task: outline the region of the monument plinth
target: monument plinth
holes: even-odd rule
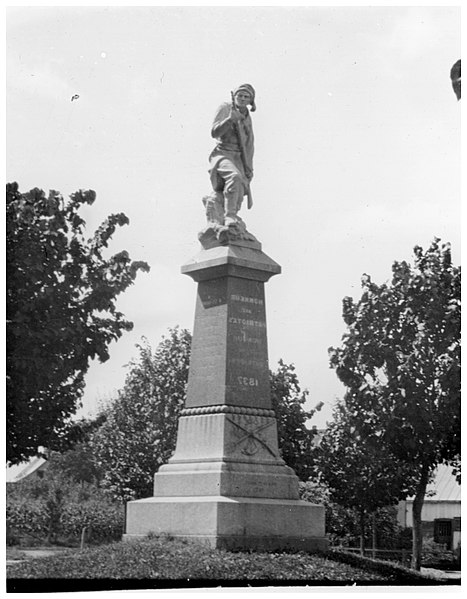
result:
[[[154,476],[154,497],[131,502],[127,506],[126,540],[150,533],[167,533],[177,537],[196,539],[218,548],[279,550],[284,549],[314,550],[327,548],[324,527],[324,507],[299,500],[297,477],[280,457],[275,413],[272,409],[270,394],[264,283],[281,270],[279,265],[262,252],[260,242],[240,240],[226,243],[211,243],[181,269],[198,283],[198,288],[186,404],[179,421],[176,449],[172,458]]]

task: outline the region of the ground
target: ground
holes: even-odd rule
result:
[[[448,573],[426,569],[420,574],[387,562],[380,562],[337,552],[321,555],[302,553],[293,554],[281,553],[250,553],[221,551],[187,541],[157,537],[140,541],[118,542],[103,546],[79,548],[25,547],[7,548],[7,571],[9,589],[30,588],[30,579],[37,579],[33,584],[49,584],[52,578],[67,585],[76,580],[89,584],[112,581],[124,586],[126,579],[131,585],[149,583],[149,588],[159,588],[167,582],[173,586],[188,584],[195,586],[208,581],[208,586],[220,581],[222,586],[232,586],[237,580],[260,587],[262,582],[274,585],[287,582],[293,585],[340,585],[344,584],[387,585],[410,584],[421,585],[460,584],[460,573]]]

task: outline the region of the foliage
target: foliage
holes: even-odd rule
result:
[[[380,549],[407,549],[411,549],[411,538],[410,531],[400,525],[397,520],[397,508],[393,506],[380,508],[375,514],[375,518],[376,547]]]
[[[381,507],[395,504],[411,489],[407,485],[408,473],[375,441],[377,437],[364,437],[359,433],[367,417],[366,413],[349,414],[343,403],[338,403],[334,411],[334,419],[328,426],[315,452],[318,461],[317,466],[321,478],[329,489],[331,498],[342,506],[363,509],[368,514]]]
[[[449,244],[439,245],[440,240],[436,238],[425,253],[418,245],[414,250],[414,266],[404,262],[394,262],[392,282],[378,286],[366,275],[362,278],[363,294],[357,304],[350,298],[344,298],[343,315],[347,328],[341,348],[330,348],[331,363],[341,381],[346,385],[345,408],[349,419],[358,424],[358,435],[367,445],[383,449],[400,464],[404,463],[415,478],[413,561],[413,567],[420,568],[421,542],[421,511],[427,484],[437,465],[442,462],[451,463],[460,456],[460,268],[453,266]]]
[[[7,488],[7,522],[10,527],[18,531],[27,533],[33,536],[45,538],[47,543],[55,542],[59,533],[61,517],[68,500],[76,491],[76,487],[71,480],[62,474],[58,474],[45,470],[42,477],[32,476],[25,480],[10,484]]]
[[[92,484],[82,482],[78,483],[58,470],[56,464],[54,468],[46,469],[43,477],[35,476],[7,485],[7,524],[8,538],[16,540],[26,537],[49,544],[61,542],[65,539],[76,542],[80,539],[81,532],[84,526],[91,530],[93,541],[106,541],[120,538],[123,530],[123,506],[111,501],[110,496]]]
[[[313,473],[313,461],[312,454],[313,440],[316,433],[316,428],[309,429],[306,425],[316,411],[320,410],[323,404],[319,404],[313,409],[308,411],[303,408],[308,396],[308,390],[302,391],[293,364],[288,365],[279,359],[277,372],[270,372],[271,395],[272,405],[277,417],[278,439],[281,456],[289,467],[293,468],[300,480],[307,480]]]
[[[326,533],[331,545],[337,544],[342,545],[352,545],[356,542],[354,540],[358,535],[358,519],[354,510],[342,506],[332,501],[329,490],[324,484],[309,480],[311,481],[299,482],[299,493],[300,499],[325,506],[325,519]]]
[[[299,481],[299,493],[300,499],[313,503],[324,505],[328,503],[331,503],[328,489],[323,485],[319,483],[314,480],[305,481]]]
[[[106,421],[106,417],[105,413],[101,413],[93,418],[82,418],[72,423],[69,429],[69,434],[67,438],[70,449],[61,452],[53,451],[48,451],[46,466],[48,476],[52,475],[63,476],[76,483],[87,483],[99,486],[102,477],[102,473],[96,462],[95,456],[90,441],[94,434],[102,425]],[[82,489],[87,488],[82,485]]]
[[[456,96],[457,100],[461,100],[461,59],[458,59],[451,68],[450,75],[453,90]]]
[[[94,483],[99,486],[103,474],[96,462],[92,448],[89,441],[78,442],[73,448],[62,453],[52,452],[49,456],[47,462],[48,470],[58,474],[61,473],[71,480],[77,483]]]
[[[15,544],[19,542],[21,536],[26,535],[37,540],[45,541],[48,534],[48,516],[43,502],[29,499],[17,500],[7,496],[6,507],[6,518],[7,544]]]
[[[364,291],[361,299],[356,305],[351,298],[344,299],[344,319],[349,329],[344,336],[342,349],[330,349],[331,363],[341,380],[348,388],[345,401],[347,409],[354,414],[359,408],[366,412],[366,418],[361,432],[386,444],[393,450],[394,455],[410,462],[412,467],[420,471],[425,463],[431,469],[443,461],[452,461],[460,455],[460,269],[452,265],[449,244],[439,247],[439,240],[435,240],[425,254],[420,247],[415,247],[415,264],[413,268],[405,262],[394,264],[392,284],[376,286],[367,275],[362,282]],[[387,427],[382,431],[381,423]]]
[[[102,256],[117,226],[128,224],[128,218],[122,213],[109,216],[88,241],[84,236],[85,223],[78,213],[82,204],[92,204],[95,199],[94,191],[80,191],[71,195],[67,202],[57,191],[50,191],[48,197],[38,188],[22,195],[16,183],[7,184],[6,202],[7,272],[7,460],[12,465],[36,455],[39,447],[56,448],[60,446],[83,393],[83,380],[91,359],[108,360],[108,344],[133,327],[116,308],[115,298],[134,282],[138,270],[150,270],[145,262],[131,262],[128,252],[122,251],[107,259]]]
[[[191,339],[190,333],[177,327],[170,330],[167,338],[163,338],[154,353],[147,342],[139,347],[139,358],[131,363],[124,387],[107,410],[106,421],[93,436],[92,448],[97,464],[101,467],[103,474],[102,485],[111,491],[114,497],[125,500],[151,495],[153,476],[160,466],[167,462],[175,448],[178,416],[183,406],[188,373]]]
[[[66,442],[58,451],[62,454],[79,446],[86,446],[94,433],[106,420],[106,416],[105,412],[101,410],[97,415],[91,418],[82,417],[78,419],[74,419],[67,427]],[[50,450],[47,454],[50,455]]]
[[[377,441],[377,437],[363,437],[360,432],[365,425],[368,417],[366,412],[349,413],[344,403],[340,402],[336,405],[331,423],[327,427],[319,444],[313,451],[320,480],[327,488],[330,500],[345,510],[347,524],[344,528],[345,535],[355,536],[359,528],[361,551],[365,545],[369,514],[376,518],[376,513],[386,506],[394,505],[411,489],[410,484],[412,480],[411,472],[404,463],[399,462]]]
[[[114,540],[120,540],[124,529],[124,507],[121,503],[112,502],[108,499],[103,501],[102,498],[95,497],[85,502],[76,502],[68,504],[63,513],[61,520],[61,533],[69,539],[74,539],[79,540],[84,528],[86,528],[86,539],[93,543],[99,543],[108,542]]]
[[[325,506],[325,513],[326,533],[331,545],[351,547],[356,547],[360,541],[361,529],[360,515],[358,508],[342,506],[331,499],[331,492],[324,484],[313,481],[299,483],[300,499]],[[397,524],[396,512],[394,508],[384,507],[376,510],[374,514],[376,529],[376,547],[380,549],[396,549],[408,547],[404,537],[404,530]],[[365,526],[365,546],[371,546],[373,539],[369,525]]]
[[[48,505],[40,500],[19,502],[11,500],[7,501],[7,537],[18,543],[23,538],[29,539],[28,544],[31,544],[31,537],[35,542],[48,543],[79,542],[84,526],[87,533],[86,538],[94,542],[107,542],[111,540],[120,540],[124,525],[124,509],[122,505],[103,499],[102,495],[88,501],[65,503],[59,513],[55,512],[51,530],[50,523],[50,513]]]
[[[369,559],[353,565],[322,556],[303,553],[273,553],[231,552],[212,549],[205,545],[162,537],[138,541],[118,543],[61,556],[38,559],[8,567],[8,578],[74,579],[73,584],[79,579],[135,579],[147,581],[154,580],[157,587],[163,580],[205,581],[244,581],[255,584],[264,581],[301,581],[305,584],[328,582],[363,583],[383,581],[387,584],[413,583],[422,584],[430,580],[395,565],[384,564],[368,567]],[[145,588],[152,588],[151,582],[145,582]]]
[[[47,460],[40,470],[22,480],[7,485],[7,544],[59,544],[80,542],[83,529],[86,526],[86,542],[104,542],[120,539],[124,525],[124,507],[119,503],[115,503],[107,492],[99,487],[101,473],[97,467],[89,442],[89,438],[105,420],[105,416],[101,415],[92,420],[82,419],[73,424],[77,433],[74,438],[81,439],[73,448],[61,453],[48,451]]]
[[[437,543],[432,539],[423,538],[422,555],[422,563],[424,567],[440,568],[445,569],[460,568],[460,555],[454,551],[446,549],[445,545]]]

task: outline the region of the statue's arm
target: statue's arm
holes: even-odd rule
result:
[[[231,106],[227,103],[221,105],[217,111],[215,116],[211,131],[211,136],[214,138],[219,138],[224,135],[233,128],[234,122],[231,117]]]

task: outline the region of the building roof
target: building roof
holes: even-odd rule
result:
[[[427,493],[425,497],[425,502],[436,501],[461,501],[461,487],[452,472],[452,467],[442,464],[437,468],[433,482],[428,485],[427,489]]]
[[[28,463],[24,463],[7,468],[6,477],[6,482],[17,482],[25,478],[33,473],[37,471],[46,463],[45,459],[37,456],[31,459]]]

